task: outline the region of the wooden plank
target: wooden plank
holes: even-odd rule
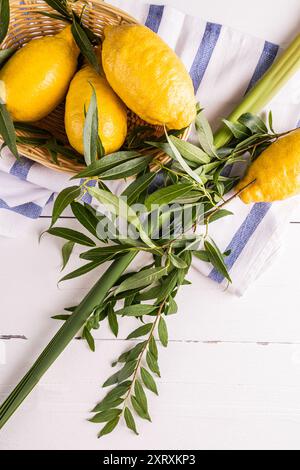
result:
[[[88,412],[103,395],[100,386],[111,372],[109,364],[126,346],[122,341],[98,341],[96,354],[90,353],[85,346],[75,341],[47,374],[38,387],[7,425],[0,435],[0,449],[39,449],[43,448],[60,449],[148,449],[196,449],[299,448],[300,414],[300,346],[282,345],[272,345],[265,347],[255,345],[171,343],[167,350],[160,349],[160,360],[162,379],[157,381],[160,394],[158,398],[148,394],[153,425],[137,420],[142,437],[138,438],[127,432],[123,423],[115,434],[97,442],[96,436],[99,426],[88,423],[86,419],[90,416]],[[6,341],[5,345],[6,353],[6,365],[0,365],[1,398],[8,392],[29,365],[29,357],[36,353],[34,345],[28,341]]]
[[[285,252],[277,263],[252,286],[243,298],[238,298],[220,289],[213,283],[192,270],[189,277],[193,284],[183,288],[178,298],[179,306],[179,314],[168,319],[171,338],[198,341],[237,341],[260,342],[300,342],[299,300],[298,289],[299,279],[297,257],[293,251],[298,242],[300,226],[291,224],[286,241]],[[63,308],[76,304],[81,300],[103,270],[57,286],[57,282],[60,276],[59,270],[61,261],[60,248],[62,244],[61,240],[45,235],[38,245],[38,234],[47,227],[45,221],[39,221],[29,236],[15,240],[4,239],[0,246],[0,254],[3,268],[0,273],[1,291],[1,308],[0,335],[24,335],[32,339],[42,338],[41,344],[45,344],[60,325],[49,318],[53,315],[62,313]],[[123,339],[136,324],[136,320],[122,319],[120,334]],[[112,337],[107,327],[103,326],[96,334],[97,338],[108,339]],[[70,264],[70,271],[78,265],[77,255],[81,251],[77,249]]]

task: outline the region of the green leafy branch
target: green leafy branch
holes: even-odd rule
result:
[[[158,352],[154,337],[154,334],[158,326],[161,343],[166,347],[168,343],[168,335],[165,320],[161,317],[165,301],[159,307],[156,317],[153,323],[147,323],[137,329],[130,334],[128,339],[139,337],[149,333],[148,337],[143,343],[138,343],[135,347],[123,354],[118,358],[118,362],[125,362],[124,367],[105,382],[103,386],[105,387],[117,382],[118,392],[120,387],[124,387],[125,397],[120,396],[117,401],[112,402],[108,400],[107,396],[101,403],[97,405],[93,411],[97,413],[90,421],[96,423],[105,422],[109,416],[113,416],[112,420],[108,421],[99,434],[100,437],[112,431],[118,423],[123,414],[127,427],[138,434],[134,418],[130,406],[130,402],[133,409],[139,417],[151,421],[148,409],[147,397],[142,384],[154,393],[158,395],[157,387],[154,379],[150,372],[144,367],[142,367],[142,361],[146,354],[146,359],[147,365],[151,372],[161,377],[157,361],[158,359]],[[132,375],[132,379],[124,385],[123,381]],[[117,404],[122,405],[122,409],[116,408]],[[113,396],[113,391],[110,391],[109,397]]]
[[[151,422],[145,388],[158,395],[158,391],[153,374],[160,377],[160,370],[158,364],[158,350],[155,339],[156,331],[162,345],[167,348],[168,342],[168,331],[164,316],[176,313],[177,307],[174,298],[180,285],[184,282],[184,278],[188,268],[186,264],[184,271],[172,269],[170,273],[163,278],[158,286],[148,286],[147,290],[134,294],[129,303],[126,295],[126,307],[116,312],[120,316],[135,316],[141,319],[145,315],[155,316],[154,321],[144,324],[133,331],[126,339],[130,340],[146,336],[147,338],[122,354],[114,364],[114,366],[120,363],[125,365],[104,382],[104,387],[116,385],[93,410],[94,416],[89,421],[96,423],[106,423],[98,437],[111,433],[123,417],[128,428],[138,434],[134,417],[134,413],[141,418]],[[151,305],[137,303],[144,300],[149,300],[153,297],[157,300]]]
[[[101,72],[102,68],[95,53],[93,46],[99,43],[99,37],[94,34],[93,31],[83,24],[83,18],[87,5],[84,5],[79,16],[73,10],[73,4],[76,4],[76,1],[58,0],[44,0],[53,10],[55,10],[58,14],[41,11],[37,11],[36,13],[55,19],[72,23],[72,33],[77,44],[82,54],[95,69],[97,72]]]
[[[84,274],[107,262],[116,261],[127,253],[137,254],[140,250],[152,254],[152,262],[140,270],[123,275],[116,281],[101,304],[94,307],[82,328],[82,336],[87,342],[91,350],[96,350],[92,331],[99,328],[101,322],[106,320],[113,334],[118,335],[120,318],[133,317],[143,323],[128,336],[128,340],[145,338],[120,356],[113,365],[124,365],[104,383],[104,387],[113,387],[93,411],[92,423],[105,423],[98,437],[106,435],[113,431],[120,421],[124,420],[128,428],[137,433],[135,416],[151,421],[145,388],[158,394],[154,375],[160,376],[157,345],[155,339],[157,332],[162,346],[167,346],[168,336],[165,316],[177,313],[178,308],[175,300],[179,287],[189,283],[186,279],[193,256],[212,265],[231,283],[231,278],[226,265],[226,258],[231,252],[223,253],[209,236],[209,224],[233,213],[223,208],[236,194],[226,200],[224,196],[236,185],[237,178],[225,175],[224,171],[236,162],[246,161],[245,155],[255,158],[257,154],[281,136],[273,131],[271,113],[269,117],[269,128],[259,117],[249,114],[243,115],[237,124],[225,122],[232,134],[231,142],[224,148],[215,148],[211,127],[200,109],[195,124],[200,145],[181,141],[177,136],[166,133],[164,139],[144,143],[143,147],[122,151],[100,159],[96,152],[98,135],[96,131],[90,132],[97,107],[94,100],[93,111],[86,118],[86,128],[85,145],[88,156],[94,155],[86,169],[72,179],[85,179],[80,185],[68,188],[59,195],[55,202],[51,227],[48,233],[67,239],[63,249],[63,265],[67,263],[75,243],[90,248],[79,256],[89,262],[63,278],[67,280]],[[138,240],[124,239],[112,223],[111,229],[114,235],[107,240],[99,238],[98,223],[107,222],[108,216],[81,202],[81,198],[87,192],[117,217],[125,213],[128,226],[133,225],[138,231]],[[153,157],[142,156],[141,151],[144,146],[163,149],[171,158],[168,164],[161,165],[162,185],[149,193],[149,185],[156,176],[148,169]],[[92,237],[75,230],[53,227],[60,215],[69,204],[76,218]],[[132,177],[136,179],[129,184],[120,197],[115,196],[105,186],[105,181]],[[189,223],[182,231],[182,217],[188,209],[192,214]],[[137,202],[144,205],[144,212],[135,212],[133,206]],[[169,236],[165,240],[163,230],[168,219]],[[197,233],[198,226],[204,226],[204,233]],[[61,315],[56,319],[67,320],[69,316]],[[152,319],[144,324],[144,318]],[[94,187],[89,186],[90,181],[94,182]]]

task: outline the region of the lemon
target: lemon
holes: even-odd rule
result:
[[[71,27],[69,26],[60,33],[54,36],[48,36],[33,40],[16,52],[4,66],[0,72],[0,98],[6,105],[14,121],[28,122],[40,120],[50,113],[64,98],[71,80],[76,71],[79,52],[71,32]]]
[[[114,90],[131,110],[148,123],[155,125],[165,125],[169,129],[181,129],[188,126],[195,118],[196,112],[194,90],[192,81],[183,64],[174,52],[154,33],[146,27],[139,25],[127,25],[113,26],[109,25],[104,30],[104,38],[102,50],[102,63],[108,81]]]
[[[249,168],[247,174],[240,182],[236,189],[241,190],[250,184],[250,186],[243,191],[240,197],[245,203],[266,202],[272,202],[289,198],[294,196],[300,193],[300,129],[294,131],[278,140],[265,150]]]
[[[86,65],[75,75],[70,85],[66,100],[65,121],[66,132],[70,143],[80,154],[84,154],[83,137],[83,133],[85,117],[84,109],[88,109],[92,93],[92,86],[94,87],[97,98],[99,121],[99,135],[106,154],[117,151],[124,143],[127,133],[127,111],[124,105],[111,88],[105,78],[101,76],[90,66]]]

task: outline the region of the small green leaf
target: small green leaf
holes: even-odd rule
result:
[[[108,409],[110,410],[103,411],[99,413],[96,414],[93,418],[89,419],[90,422],[95,423],[101,423],[110,421],[116,418],[121,414],[121,410],[119,409]]]
[[[99,266],[105,263],[114,260],[112,259],[116,259],[119,257],[118,254],[113,254],[101,256],[100,255],[96,257],[97,256],[89,256],[89,252],[85,252],[80,254],[80,258],[83,259],[91,261],[98,264]]]
[[[110,433],[115,429],[119,422],[119,417],[116,418],[108,422],[103,428],[100,432],[98,436],[99,438]]]
[[[119,165],[101,174],[101,180],[117,180],[126,178],[132,176],[136,175],[145,170],[153,158],[153,156],[141,156],[143,157],[138,157],[130,160]]]
[[[131,402],[134,409],[138,415],[139,416],[143,419],[147,420],[151,422],[151,419],[147,411],[146,414],[144,411],[137,400],[135,396],[132,396],[131,398]]]
[[[189,183],[179,183],[159,189],[146,198],[145,203],[148,210],[149,211],[153,210],[152,206],[156,205],[157,206],[161,206],[169,204],[179,198],[186,196],[193,189],[193,185]]]
[[[199,170],[201,173],[201,175],[207,175],[211,173],[217,168],[220,166],[220,161],[219,161],[211,163],[207,164],[206,164],[200,167]]]
[[[86,323],[87,328],[91,331],[92,330],[98,330],[100,327],[100,323],[101,321],[99,313],[94,311],[92,315],[89,318]]]
[[[105,399],[119,397],[123,396],[129,389],[132,383],[130,380],[126,380],[128,381],[123,381],[123,382],[118,384],[114,389],[107,393]]]
[[[150,351],[148,351],[146,357],[146,361],[148,366],[151,371],[160,377],[160,372],[157,360]]]
[[[33,137],[17,136],[17,143],[28,145],[37,146],[44,143],[45,141],[45,137],[43,136],[39,138],[40,137]]]
[[[196,172],[194,172],[181,155],[180,153],[175,146],[172,140],[173,136],[170,137],[166,132],[166,136],[169,144],[176,159],[184,171],[194,180],[199,184],[200,184],[202,187],[203,183],[201,179]]]
[[[172,296],[170,296],[168,300],[168,304],[167,308],[165,312],[166,315],[173,315],[177,313],[178,311],[178,306],[176,302]]]
[[[13,47],[10,48],[2,50],[0,50],[0,66],[2,65],[16,52],[17,48]]]
[[[63,261],[62,270],[64,270],[67,265],[73,250],[75,243],[71,241],[69,241],[65,243],[62,248],[62,255]]]
[[[129,292],[125,298],[124,303],[124,307],[129,307],[134,303],[135,299],[135,293],[130,294],[130,291],[126,291]],[[119,294],[122,295],[122,294],[123,293]]]
[[[160,283],[159,285],[153,287],[142,292],[137,295],[136,296],[136,300],[141,302],[144,301],[155,299],[160,295],[161,287],[162,287]]]
[[[142,386],[139,380],[136,379],[134,386],[135,394],[136,399],[145,414],[149,411],[148,410],[147,398]]]
[[[177,283],[178,276],[178,272],[174,269],[163,281],[162,285],[161,286],[159,295],[157,299],[157,303],[160,303],[169,296],[174,289]]]
[[[61,315],[57,315],[50,317],[53,319],[58,320],[65,321],[69,319],[71,315],[63,314]]]
[[[137,201],[139,197],[143,192],[147,190],[150,184],[154,178],[156,173],[152,172],[154,173],[147,173],[144,175],[138,178],[127,187],[122,194],[122,196],[127,198],[127,203],[129,206],[137,202]]]
[[[70,179],[75,179],[88,178],[100,175],[106,171],[134,158],[141,156],[140,154],[135,151],[121,151],[105,156],[107,157],[96,161],[91,164],[85,169],[76,175]]]
[[[99,73],[101,72],[101,68],[93,47],[87,34],[83,28],[80,25],[77,19],[74,17],[72,25],[72,33],[77,44],[82,54],[97,72]]]
[[[166,323],[163,317],[160,317],[159,323],[158,326],[158,330],[159,338],[161,342],[164,347],[167,347],[168,343],[168,332]]]
[[[72,313],[79,307],[77,306],[72,306],[70,307],[64,308],[65,311],[72,312]]]
[[[204,244],[205,248],[209,255],[210,261],[217,271],[223,275],[229,282],[232,282],[225,263],[223,254],[221,252],[214,242],[205,241]]]
[[[210,158],[207,153],[206,154],[203,150],[189,142],[184,141],[174,136],[172,136],[172,141],[177,149],[184,158],[198,165],[205,164],[209,163],[211,159]]]
[[[147,388],[148,389],[157,395],[158,395],[158,392],[156,384],[151,374],[143,367],[141,369],[141,376],[144,383]]]
[[[153,268],[146,269],[132,275],[122,282],[115,292],[117,294],[121,293],[121,292],[140,287],[140,288],[148,286],[157,281],[164,276],[167,272],[167,268],[163,267],[156,267],[158,268],[153,267]]]
[[[45,2],[55,10],[65,17],[70,19],[70,15],[67,8],[67,4],[66,0],[45,0]]]
[[[99,219],[86,207],[82,204],[78,202],[72,202],[71,204],[71,208],[73,213],[76,218],[93,236],[97,237],[97,226],[99,222]]]
[[[67,21],[67,18],[64,16],[59,14],[51,13],[43,11],[32,11],[33,14],[36,14],[48,17],[49,18],[55,19],[63,21]]]
[[[158,358],[158,350],[156,342],[153,336],[152,336],[149,342],[149,350],[151,354],[157,362]]]
[[[74,186],[66,188],[59,193],[55,200],[52,213],[52,219],[50,229],[54,225],[60,216],[63,212],[74,200],[80,196],[81,192],[81,188],[78,186]]]
[[[2,43],[6,36],[8,31],[10,19],[10,11],[9,0],[0,0],[0,16],[1,20],[0,25],[0,43]]]
[[[95,350],[95,342],[93,337],[87,327],[85,326],[83,330],[82,337],[86,339],[87,342],[90,349],[94,352]]]
[[[239,118],[239,122],[246,127],[254,134],[267,134],[268,130],[264,122],[259,116],[249,113],[245,113]]]
[[[234,150],[237,151],[241,152],[242,150],[247,151],[247,149],[251,146],[255,144],[258,144],[261,140],[261,136],[253,135],[245,139],[240,142],[236,146]]]
[[[154,312],[158,308],[157,306],[149,305],[143,305],[137,304],[139,305],[132,305],[124,308],[120,310],[116,311],[116,315],[140,317],[144,315],[148,315]]]
[[[220,209],[218,210],[212,214],[213,215],[209,217],[209,223],[212,223],[220,219],[228,216],[233,215],[233,213],[227,210],[223,209]]]
[[[15,129],[27,132],[31,132],[30,133],[44,136],[45,138],[49,137],[49,132],[45,130],[32,125],[27,123],[16,122],[14,123]]]
[[[118,362],[122,363],[131,361],[137,359],[140,355],[145,347],[147,343],[145,340],[144,342],[138,343],[135,347],[124,353],[119,356],[118,361]]]
[[[91,246],[89,247],[95,246],[95,242],[85,235],[79,232],[72,229],[59,227],[53,227],[55,228],[51,228],[46,232],[54,236],[66,239],[75,243],[77,243],[84,246]]]
[[[225,119],[223,119],[224,124],[228,127],[235,138],[239,140],[243,140],[249,137],[249,132],[246,126],[238,122],[232,122]]]
[[[104,246],[95,248],[81,254],[80,256],[82,259],[91,260],[99,260],[103,258],[106,259],[110,256],[112,256],[117,255],[121,253],[125,253],[129,251],[135,251],[132,246],[120,245],[113,245],[111,246]]]
[[[62,278],[59,282],[62,282],[76,278],[86,274],[96,268],[100,266],[101,262],[91,262],[75,270]]]
[[[50,138],[44,145],[44,146],[49,152],[52,156],[53,153],[58,155],[59,154],[64,156],[81,164],[82,164],[82,156],[75,151],[75,150],[70,148],[63,145],[58,144],[56,140],[54,138]]]
[[[109,408],[109,409],[119,405],[123,400],[120,398],[123,396],[127,393],[131,385],[131,381],[127,381],[122,383],[121,383],[114,388],[114,389],[107,393],[107,394],[103,400],[99,403],[96,406],[92,411],[93,412],[99,412]],[[115,402],[120,399],[122,401],[116,405],[114,405]]]
[[[144,143],[156,148],[157,148],[161,150],[167,155],[173,159],[175,159],[174,153],[169,143],[165,142],[153,141],[148,141]]]
[[[84,147],[84,158],[87,166],[89,165],[97,160],[98,154],[98,141],[99,137],[98,132],[98,115],[97,98],[95,90],[91,84],[92,89],[92,93],[87,113],[85,118],[83,135]]]
[[[127,427],[131,430],[137,435],[139,435],[137,431],[135,421],[131,412],[129,408],[127,406],[124,411],[124,416]]]
[[[119,328],[118,323],[117,317],[113,310],[111,310],[108,315],[108,320],[110,328],[115,337],[119,336],[118,335]]]
[[[200,260],[204,262],[210,263],[210,258],[208,252],[204,250],[200,250],[198,251],[193,252],[193,255]]]
[[[169,257],[171,262],[173,266],[179,269],[185,269],[187,268],[187,264],[186,263],[183,259],[176,255],[172,254],[170,254]]]
[[[270,111],[268,117],[268,121],[269,127],[272,133],[275,134],[273,123],[273,114],[271,110]]]
[[[136,366],[137,361],[136,360],[126,363],[125,365],[122,369],[111,376],[103,385],[103,387],[105,387],[113,385],[117,383],[121,383],[122,382],[128,378],[134,373]]]
[[[124,400],[123,399],[123,398],[112,398],[110,399],[104,400],[95,407],[92,411],[94,413],[110,410],[110,409],[115,408],[122,404]]]
[[[205,116],[203,111],[200,111],[197,115],[195,122],[195,125],[197,132],[200,144],[205,153],[206,153],[211,157],[217,157],[216,148],[215,150],[213,133],[208,121]]]
[[[133,339],[147,335],[151,330],[153,325],[152,323],[148,323],[138,328],[128,335],[127,339]]]
[[[14,125],[11,117],[5,105],[0,101],[0,134],[2,137],[5,144],[16,158],[19,159],[19,156],[17,148],[17,140]]]

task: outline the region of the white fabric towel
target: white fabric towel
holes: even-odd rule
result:
[[[182,59],[191,75],[198,98],[210,121],[217,126],[221,118],[226,116],[271,65],[280,51],[278,45],[249,36],[225,26],[208,22],[185,14],[168,6],[147,5],[139,0],[110,0],[110,3],[126,11],[160,35],[176,52]],[[299,198],[271,205],[263,204],[248,206],[235,199],[228,208],[235,214],[212,224],[210,233],[222,250],[232,250],[227,262],[234,284],[229,288],[240,296],[249,285],[272,261],[281,245],[288,219]],[[69,175],[47,169],[24,158],[18,163],[5,148],[0,162],[0,235],[9,236],[16,236],[25,231],[28,224],[41,215],[43,209],[54,193],[58,192],[69,184]],[[277,131],[283,131],[296,127],[300,118],[299,94],[300,78],[299,73],[269,105],[273,112]],[[221,285],[225,285],[226,281],[208,264],[195,260],[194,265],[199,271]]]

